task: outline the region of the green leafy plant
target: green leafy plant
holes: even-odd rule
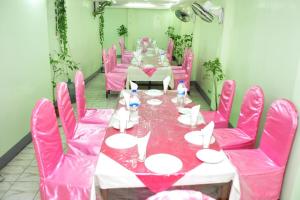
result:
[[[174,44],[173,56],[174,56],[179,64],[183,63],[182,62],[183,55],[185,48],[189,48],[192,47],[193,35],[194,34],[188,34],[180,35],[175,33],[175,28],[171,26],[170,25],[165,33],[167,36],[173,40]]]
[[[104,38],[104,10],[106,6],[109,6],[113,3],[110,1],[102,1],[97,4],[94,4],[95,8],[94,9],[94,14],[93,12],[94,17],[98,16],[99,20],[99,25],[98,29],[99,33],[99,38],[101,47],[103,48]]]
[[[65,0],[55,0],[55,10],[56,28],[56,32],[59,42],[61,50],[61,52],[68,52],[68,46],[67,48],[68,43],[67,34],[67,21],[65,4]]]
[[[206,61],[203,65],[205,69],[206,73],[206,77],[208,77],[212,76],[213,81],[214,93],[215,109],[219,108],[218,107],[218,96],[219,98],[218,91],[218,82],[223,80],[225,76],[223,71],[222,68],[221,61],[220,63],[219,58],[215,58],[217,59]],[[210,93],[212,92],[210,91],[209,91]]]
[[[123,37],[127,36],[128,32],[128,29],[125,27],[126,26],[122,24],[119,28],[117,28],[118,35],[121,37],[121,36],[125,36]]]

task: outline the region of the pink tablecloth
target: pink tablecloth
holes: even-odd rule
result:
[[[164,102],[159,106],[151,106],[145,102],[153,97],[148,96],[142,92],[139,92],[139,96],[142,104],[139,110],[139,114],[141,118],[150,121],[151,127],[151,133],[147,148],[147,157],[154,154],[163,153],[171,154],[181,159],[183,167],[179,172],[169,175],[159,175],[150,171],[145,167],[144,163],[138,162],[137,166],[134,169],[131,163],[132,155],[137,155],[137,148],[135,147],[124,150],[118,150],[110,148],[104,142],[102,147],[101,152],[114,160],[134,173],[144,184],[147,187],[153,192],[159,192],[167,189],[173,185],[178,180],[185,175],[185,173],[200,165],[202,162],[196,158],[195,153],[203,147],[194,145],[193,145],[185,141],[184,136],[187,133],[193,130],[188,126],[178,123],[177,118],[179,115],[175,106],[171,101],[171,98],[175,96],[175,92],[169,92],[168,95],[164,95],[157,98]],[[136,135],[141,126],[137,125],[131,129],[127,130],[127,134]],[[118,133],[118,130],[109,127],[106,131],[106,138],[114,134]],[[216,150],[220,150],[219,145],[215,143],[209,147]],[[199,130],[205,125],[199,125],[195,130]]]
[[[142,67],[142,71],[143,70],[145,74],[147,74],[148,77],[150,77],[156,72],[157,68],[155,67]]]

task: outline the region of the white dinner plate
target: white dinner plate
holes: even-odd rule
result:
[[[121,105],[125,105],[125,99],[123,98],[119,100],[119,102]]]
[[[201,131],[191,131],[184,135],[185,140],[190,143],[196,145],[202,145],[203,143],[203,135]],[[213,144],[215,142],[215,138],[216,137],[212,136],[210,142],[210,144]]]
[[[155,173],[160,174],[172,174],[177,172],[181,170],[183,165],[181,160],[175,156],[168,154],[154,154],[145,159],[145,164],[146,168]]]
[[[179,122],[185,125],[191,125],[190,121],[191,119],[190,120],[190,115],[180,115],[177,119]],[[204,124],[205,122],[201,115],[198,116],[197,125]]]
[[[219,151],[218,151],[211,149],[203,149],[199,150],[196,154],[196,157],[200,160],[206,163],[212,163],[210,164],[218,163],[224,160],[224,155]]]
[[[150,99],[146,101],[148,102],[147,103],[150,105],[152,105],[156,106],[161,104],[163,102],[161,100],[157,99]]]
[[[190,108],[186,108],[180,107],[179,106],[178,111],[181,115],[182,114],[187,115],[191,113],[191,109]]]
[[[120,134],[115,134],[109,137],[105,140],[106,145],[112,148],[117,149],[125,149],[130,148],[136,145],[137,141],[136,137],[133,136],[125,133],[118,133]]]
[[[192,102],[192,100],[186,97],[185,100],[185,104],[188,104]],[[177,97],[175,97],[171,99],[172,102],[176,104],[177,102]]]
[[[113,118],[111,123],[111,127],[115,128],[116,129],[120,129],[119,126],[119,120],[115,118]],[[128,120],[126,129],[129,129],[133,127],[134,126],[134,122],[130,121],[129,122]]]
[[[159,96],[163,95],[163,92],[160,90],[155,89],[151,89],[144,92],[144,93],[150,96],[156,97]]]

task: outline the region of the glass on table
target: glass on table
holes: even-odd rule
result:
[[[146,154],[147,146],[151,131],[150,128],[150,121],[149,121],[145,119],[141,119],[139,124],[138,127],[136,135],[137,139],[137,143],[138,157],[138,161],[140,162],[144,162],[146,157]]]

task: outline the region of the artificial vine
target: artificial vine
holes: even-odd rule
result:
[[[98,4],[94,3],[94,13],[93,13],[95,17],[98,16],[99,20],[99,25],[98,29],[99,33],[99,39],[101,47],[103,48],[104,38],[104,10],[106,6],[109,6],[113,3],[110,1],[102,1],[98,3],[96,3]]]
[[[68,54],[68,49],[67,44],[68,46],[67,31],[67,21],[65,4],[65,0],[55,0],[55,10],[56,28],[56,34],[57,34],[61,50],[61,52],[63,52],[66,54]]]

